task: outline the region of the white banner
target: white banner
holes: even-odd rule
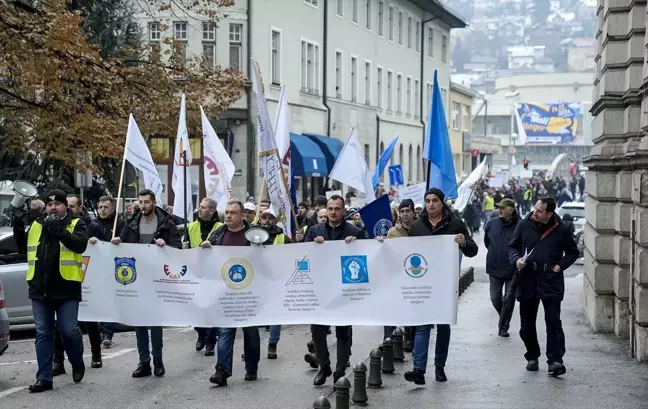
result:
[[[155,193],[157,201],[161,199],[163,191],[163,186],[156,167],[147,144],[142,135],[132,114],[130,114],[125,147],[124,159],[130,162],[134,167],[142,172],[144,177],[144,183],[146,188],[151,190]]]
[[[192,156],[186,123],[186,103],[184,92],[182,95],[174,157],[174,162],[172,178],[172,188],[174,192],[173,214],[179,217],[192,220],[193,214],[192,183],[191,172]],[[185,178],[185,166],[186,168],[186,181]],[[183,152],[185,157],[181,157]],[[185,204],[185,194],[187,200]]]
[[[117,322],[133,326],[171,326],[234,327],[279,324],[368,325],[392,325],[455,324],[457,314],[459,251],[452,235],[430,237],[389,239],[382,243],[372,240],[361,240],[348,244],[342,241],[328,242],[323,244],[307,243],[260,247],[253,246],[201,248],[185,250],[141,244],[122,244],[118,246],[102,242],[89,246],[84,258],[83,301],[80,306],[79,321]]]
[[[203,133],[204,158],[203,169],[204,179],[206,190],[206,196],[216,201],[218,211],[224,212],[226,207],[227,202],[233,199],[231,183],[232,178],[235,172],[235,166],[232,160],[223,146],[219,138],[205,114],[201,105],[201,117]]]
[[[415,205],[419,204],[423,205],[424,201],[424,196],[427,189],[427,183],[421,183],[404,187],[398,189],[398,196],[401,201],[405,199],[411,199]]]

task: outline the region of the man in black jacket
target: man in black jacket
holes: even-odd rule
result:
[[[25,243],[18,243],[19,247],[26,248],[28,264],[27,278],[36,331],[36,352],[38,364],[37,382],[29,387],[30,392],[41,392],[52,389],[52,366],[54,350],[54,338],[53,334],[56,316],[56,324],[63,336],[65,349],[72,368],[73,382],[81,382],[86,369],[83,360],[83,339],[78,324],[78,313],[79,303],[82,299],[82,255],[88,244],[87,228],[84,222],[69,212],[65,193],[60,190],[52,190],[45,196],[46,214],[33,221],[29,228]]]
[[[545,314],[547,341],[546,353],[549,375],[558,376],[566,373],[563,358],[565,351],[565,338],[560,317],[561,305],[564,295],[564,271],[578,259],[579,253],[577,246],[570,232],[555,213],[556,203],[553,198],[541,198],[536,202],[534,211],[519,223],[509,246],[509,260],[519,271],[519,285],[516,296],[520,304],[521,327],[520,334],[526,348],[527,371],[537,371],[539,367],[538,359],[541,353],[537,338],[536,321],[539,305],[542,301]]]
[[[227,205],[225,212],[225,224],[212,233],[207,240],[202,243],[201,247],[208,248],[215,246],[247,246],[251,244],[244,234],[250,229],[250,225],[244,218],[244,205],[239,201],[230,201]],[[210,378],[210,382],[219,386],[227,386],[227,379],[232,375],[234,342],[237,328],[220,328],[217,350],[217,359],[216,372]],[[258,326],[243,327],[244,341],[244,356],[246,373],[244,379],[249,382],[257,379],[258,366],[260,359],[260,338]],[[245,271],[242,266],[233,265],[230,269],[230,277],[233,272],[237,273],[245,280]],[[243,269],[242,273],[236,269]]]
[[[473,258],[478,252],[478,247],[472,238],[464,222],[447,207],[444,194],[440,189],[432,188],[427,190],[424,197],[425,207],[420,216],[413,224],[409,232],[410,237],[437,235],[453,235],[455,240],[464,256]],[[427,364],[429,341],[432,324],[416,327],[413,356],[414,364],[414,369],[405,373],[405,380],[420,385],[425,384],[425,375]],[[437,335],[435,349],[435,379],[439,382],[447,381],[444,369],[448,353],[451,332],[449,324],[438,324],[437,329]]]
[[[335,384],[339,378],[343,377],[350,357],[352,338],[352,326],[336,326],[337,354],[336,371],[332,373],[330,358],[326,339],[329,326],[312,324],[311,329],[316,355],[320,365],[320,369],[313,382],[316,387],[324,384],[329,376],[333,375]],[[328,223],[315,224],[309,229],[305,241],[310,242],[322,243],[326,241],[341,240],[350,243],[358,238],[364,238],[361,230],[354,225],[344,220],[345,208],[345,199],[338,195],[332,195],[327,202]]]
[[[139,194],[139,207],[125,224],[119,236],[112,240],[112,244],[127,243],[154,244],[160,247],[168,246],[176,248],[182,247],[179,233],[176,226],[171,220],[168,213],[156,206],[156,200],[155,193],[148,189],[144,189]],[[140,362],[136,370],[132,373],[132,377],[139,378],[152,375],[150,359],[152,353],[154,366],[153,375],[162,376],[166,373],[162,358],[163,340],[162,342],[163,332],[162,327],[151,327],[150,334],[152,351],[149,351],[149,332],[147,327],[136,327],[135,331]]]
[[[508,261],[508,245],[518,224],[518,219],[516,211],[516,204],[512,199],[504,198],[497,206],[499,209],[499,217],[490,219],[484,227],[484,243],[487,249],[486,271],[489,276],[490,288],[490,298],[492,303],[498,314],[501,316],[503,301],[502,289],[506,297],[511,291],[515,269]],[[508,331],[510,323],[510,316],[507,316],[505,320],[499,323],[498,335],[502,337],[509,337]]]

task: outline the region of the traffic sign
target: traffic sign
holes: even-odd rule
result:
[[[395,165],[388,167],[390,180],[390,185],[394,186],[397,185],[404,185],[403,174],[402,169],[402,165],[398,164],[400,165]]]

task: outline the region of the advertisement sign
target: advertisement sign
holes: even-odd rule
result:
[[[577,131],[580,114],[580,103],[556,102],[558,103],[547,102],[545,103],[522,103],[516,105],[516,116],[520,140],[522,143],[535,144],[566,144],[573,143]]]

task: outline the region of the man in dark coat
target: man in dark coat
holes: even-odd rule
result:
[[[537,338],[536,321],[539,305],[542,301],[545,315],[547,338],[547,359],[549,375],[558,376],[566,373],[563,358],[565,351],[565,338],[560,317],[561,302],[564,296],[564,271],[578,259],[579,251],[570,232],[555,213],[556,203],[553,198],[541,198],[536,202],[534,211],[520,222],[509,245],[509,261],[519,272],[519,286],[517,292],[517,297],[520,304],[520,312],[521,322],[520,335],[526,346],[527,371],[537,371],[539,367],[538,359],[541,353]]]
[[[112,244],[127,243],[154,244],[160,247],[167,245],[178,249],[182,248],[180,235],[174,223],[167,212],[156,206],[156,200],[155,193],[147,188],[139,192],[139,207],[126,222],[119,236],[112,240]],[[139,356],[139,363],[137,369],[132,373],[132,377],[137,378],[146,377],[152,374],[159,377],[165,375],[165,369],[162,358],[162,340],[163,334],[162,327],[150,327],[151,351],[149,349],[149,331],[147,327],[136,327],[135,331]],[[151,370],[150,359],[153,355],[153,373]]]
[[[501,316],[503,301],[503,297],[502,290],[504,289],[504,296],[510,293],[515,269],[508,261],[508,245],[518,224],[518,219],[516,211],[516,204],[512,199],[504,198],[497,206],[499,209],[499,217],[490,219],[484,228],[484,243],[488,251],[486,262],[486,271],[489,276],[490,286],[490,298],[493,305],[499,315]],[[510,318],[500,323],[498,330],[498,335],[502,337],[509,337],[508,329],[510,321]]]
[[[461,218],[451,211],[445,203],[445,194],[439,189],[433,188],[426,191],[424,198],[425,202],[425,208],[418,219],[414,221],[409,233],[409,237],[441,235],[452,235],[464,256],[473,258],[478,252],[478,247],[472,238],[467,227]],[[432,324],[416,327],[413,356],[414,369],[405,373],[405,379],[418,385],[425,384],[425,376],[430,335]],[[439,382],[448,381],[444,371],[449,347],[451,330],[449,324],[438,324],[437,329],[437,336],[435,348],[435,379]]]

